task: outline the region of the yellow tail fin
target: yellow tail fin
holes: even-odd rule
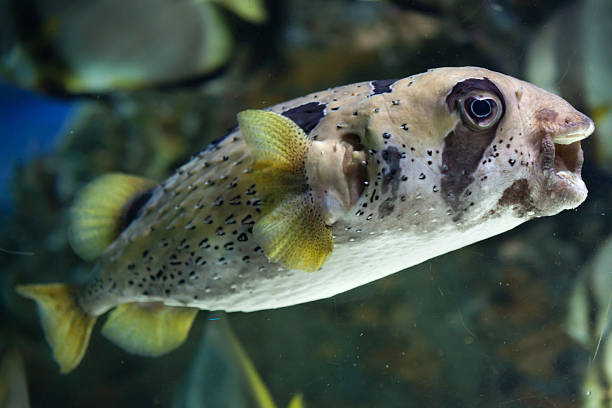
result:
[[[110,314],[102,329],[102,334],[109,340],[130,353],[146,356],[155,357],[165,354],[179,347],[186,339],[198,309],[166,306],[160,303],[128,303],[117,306]]]
[[[76,286],[61,284],[49,284],[47,285],[21,285],[17,287],[17,292],[21,295],[36,301],[45,336],[52,349],[55,361],[59,364],[61,373],[66,373],[74,369],[80,362],[86,350],[96,317],[87,315],[79,306],[76,296]]]

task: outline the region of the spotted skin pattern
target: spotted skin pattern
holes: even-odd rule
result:
[[[562,99],[522,81],[481,68],[440,68],[400,80],[363,82],[319,92],[268,108],[295,121],[313,141],[313,152],[308,159],[312,170],[322,171],[308,180],[315,196],[332,221],[334,252],[320,270],[310,273],[290,269],[269,261],[253,235],[253,226],[262,215],[262,201],[252,174],[253,158],[238,128],[199,154],[153,191],[133,221],[99,259],[90,282],[81,289],[78,302],[89,315],[100,315],[116,305],[129,302],[162,302],[170,306],[187,306],[210,310],[249,311],[286,306],[327,297],[372,281],[438,255],[500,233],[534,217],[553,214],[580,204],[587,195],[580,176],[581,152],[578,142],[566,145],[556,143],[566,134],[582,131],[585,138],[592,130],[592,122]],[[504,116],[486,136],[467,127],[454,104],[446,104],[458,83],[475,78],[497,88],[504,103]],[[360,187],[354,199],[345,193],[347,179],[356,178]],[[347,170],[347,162],[355,151],[363,172]],[[556,116],[537,114],[545,109],[556,112]]]
[[[240,130],[236,128],[223,138],[201,152],[152,192],[152,196],[140,211],[140,215],[106,252],[96,267],[96,276],[81,295],[81,305],[92,314],[100,314],[118,303],[160,301],[174,305],[189,306],[210,303],[213,310],[216,302],[223,303],[224,294],[231,293],[236,302],[251,295],[255,284],[254,273],[260,279],[272,279],[278,274],[279,266],[269,263],[261,248],[252,238],[253,226],[260,217],[262,205],[252,173],[253,160],[240,134]],[[344,100],[348,104],[366,97],[371,93],[369,82],[320,92],[271,108],[275,112],[284,114],[298,124],[308,135],[325,116],[333,119]]]

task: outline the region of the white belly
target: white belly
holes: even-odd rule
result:
[[[217,299],[212,304],[205,301],[199,302],[197,306],[203,309],[247,312],[259,310],[284,307],[329,297],[368,283],[440,255],[512,229],[526,220],[510,216],[491,219],[464,231],[451,230],[442,228],[422,236],[400,231],[387,232],[361,241],[347,242],[336,246],[331,257],[321,270],[312,273],[285,270],[281,268],[275,277],[263,280],[257,280],[233,293]]]

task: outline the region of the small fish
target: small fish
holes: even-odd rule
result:
[[[612,238],[608,237],[601,245],[594,256],[585,267],[575,281],[571,295],[569,299],[567,318],[564,326],[569,335],[589,352],[589,360],[582,377],[582,408],[591,408],[610,407],[610,396],[612,392],[612,340],[610,339],[612,298],[612,276],[610,272],[610,265],[612,261]]]
[[[4,47],[0,49],[0,76],[19,86],[61,96],[105,93],[155,87],[163,87],[196,81],[202,81],[218,76],[230,58],[234,42],[232,32],[220,8],[224,8],[250,22],[260,24],[267,19],[266,8],[261,0],[134,0],[127,2],[119,0],[93,0],[86,3],[58,0],[51,5],[15,3],[8,7],[6,21],[0,19],[7,27]]]
[[[106,175],[83,188],[71,211],[70,237],[74,250],[87,260],[98,258],[89,281],[82,285],[20,285],[17,292],[36,301],[45,333],[62,372],[73,370],[81,360],[97,317],[111,310],[101,333],[128,352],[154,357],[172,351],[185,340],[198,309],[247,312],[288,306],[332,296],[472,243],[501,233],[535,217],[548,216],[581,205],[588,193],[580,174],[583,158],[580,142],[594,131],[594,123],[561,98],[515,78],[481,68],[465,67],[436,69],[399,80],[379,80],[332,88],[262,110],[248,110],[238,114],[238,127],[200,153],[161,184],[124,174]]]
[[[558,8],[534,35],[526,53],[526,77],[535,84],[552,92],[579,98],[596,124],[598,137],[594,141],[594,159],[600,169],[612,174],[612,73],[612,48],[607,44],[612,35],[612,2],[597,0],[585,0],[578,2],[570,2]],[[568,49],[583,49],[580,58],[572,58],[571,54],[564,51]]]

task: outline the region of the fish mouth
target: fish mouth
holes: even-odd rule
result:
[[[554,203],[558,210],[575,208],[585,200],[587,195],[587,188],[581,177],[581,171],[584,159],[580,141],[591,135],[594,130],[594,123],[588,119],[588,123],[583,126],[556,133],[546,133],[541,142],[541,167],[546,180],[546,193]]]

